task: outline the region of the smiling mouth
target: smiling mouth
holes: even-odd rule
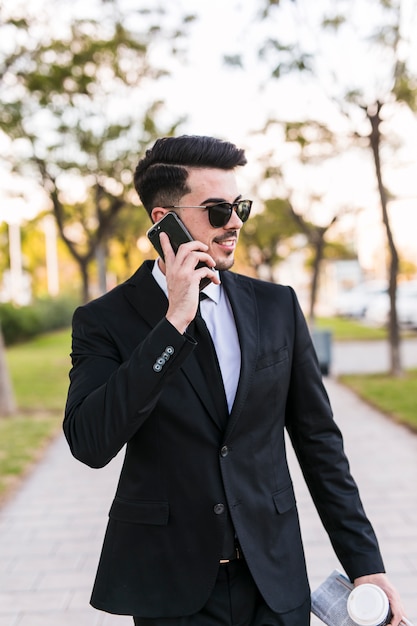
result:
[[[229,246],[233,246],[236,244],[237,240],[237,232],[232,232],[218,237],[214,239],[214,242],[221,245]]]

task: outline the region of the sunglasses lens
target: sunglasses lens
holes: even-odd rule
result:
[[[209,207],[209,219],[210,223],[213,227],[218,228],[225,226],[229,220],[233,211],[231,203],[220,203],[222,204],[213,205]]]
[[[211,225],[216,228],[224,227],[231,218],[233,207],[236,207],[236,212],[241,221],[243,222],[247,221],[251,210],[252,202],[251,200],[243,200],[232,204],[225,202],[210,206],[208,210],[209,212],[209,220]]]
[[[252,200],[242,200],[237,203],[237,206],[236,211],[238,216],[241,220],[243,222],[247,221],[249,217],[251,209],[252,204]]]

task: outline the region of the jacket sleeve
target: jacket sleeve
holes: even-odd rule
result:
[[[168,378],[177,371],[196,343],[189,336],[180,334],[164,317],[133,350],[128,360],[122,360],[116,341],[109,330],[97,322],[97,317],[89,306],[77,308],[73,318],[72,349],[72,366],[63,429],[73,455],[79,460],[92,467],[103,467],[111,460],[138,430],[153,410]]]
[[[323,384],[318,362],[305,319],[294,296],[296,327],[294,343],[294,355],[291,380],[286,411],[286,426],[302,471],[313,500],[336,554],[348,575],[352,580],[358,576],[385,571],[376,536],[364,510],[356,483],[351,474],[348,460],[344,451],[342,435],[334,420],[329,400]]]

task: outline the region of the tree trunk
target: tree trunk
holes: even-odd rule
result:
[[[97,244],[96,251],[96,258],[98,273],[98,277],[99,291],[100,295],[105,294],[107,290],[107,272],[106,261],[107,257],[106,242],[102,241]]]
[[[315,311],[318,292],[321,266],[324,254],[324,250],[326,242],[325,239],[326,234],[331,227],[337,220],[339,216],[334,216],[330,222],[325,226],[315,226],[305,220],[302,216],[295,212],[293,206],[289,202],[289,213],[298,225],[300,229],[306,236],[313,251],[313,271],[312,282],[310,292],[310,300],[308,321],[311,329],[313,329],[315,324]]]
[[[317,298],[319,287],[319,283],[321,264],[323,258],[324,246],[325,241],[324,240],[325,230],[317,229],[316,233],[317,235],[316,241],[312,242],[314,247],[313,274],[310,295],[309,323],[311,328],[314,328],[316,313],[315,313]]]
[[[389,337],[390,353],[391,375],[395,377],[399,377],[403,375],[403,370],[401,362],[400,347],[400,336],[398,322],[396,303],[397,279],[399,264],[399,258],[390,224],[387,206],[388,206],[388,196],[382,180],[382,176],[380,154],[380,147],[381,137],[380,128],[381,120],[380,113],[383,105],[378,101],[375,106],[366,108],[366,114],[371,124],[370,143],[373,155],[378,185],[382,214],[382,219],[385,227],[390,255],[389,274],[389,288],[390,310],[388,331]]]
[[[12,384],[9,375],[6,358],[6,352],[2,333],[0,328],[0,417],[8,416],[14,414],[16,411],[16,406],[14,397]]]
[[[90,284],[88,268],[88,262],[79,260],[79,264],[82,281],[82,302],[87,303],[90,298]]]

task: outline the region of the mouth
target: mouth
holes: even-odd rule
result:
[[[214,239],[214,243],[215,243],[228,250],[234,250],[236,246],[237,242],[237,232],[230,232],[232,233],[227,233]]]

